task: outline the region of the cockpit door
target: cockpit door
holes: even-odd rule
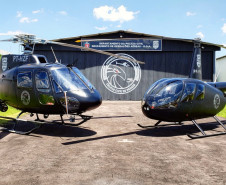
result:
[[[18,108],[25,110],[29,110],[32,109],[37,106],[37,100],[35,96],[34,86],[33,75],[33,70],[31,69],[22,69],[24,70],[19,70],[17,76],[17,90],[16,88],[17,94],[18,104]]]
[[[36,90],[39,103],[40,104],[44,106],[51,106],[55,104],[52,90],[51,85],[47,71],[41,70],[36,70],[35,73],[35,78],[34,76],[35,84],[35,88]]]

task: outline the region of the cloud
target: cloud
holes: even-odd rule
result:
[[[69,14],[65,11],[59,11],[58,13],[65,16],[65,15]]]
[[[21,11],[17,11],[17,16],[15,17],[19,17],[17,18],[22,17],[22,12]]]
[[[94,8],[93,11],[93,15],[98,19],[102,19],[104,21],[110,21],[114,22],[119,21],[121,23],[125,22],[126,21],[130,21],[134,19],[135,17],[133,16],[139,13],[139,11],[135,12],[131,11],[127,11],[126,7],[125,7],[122,5],[119,7],[117,9],[111,6],[107,6],[107,5],[105,6],[101,6],[98,8]]]
[[[203,27],[203,25],[198,25],[197,28],[199,29]]]
[[[106,30],[108,27],[102,26],[104,27],[97,27],[96,25],[95,29],[102,31]]]
[[[188,12],[190,11],[186,12],[186,16],[195,16],[197,14],[194,12]]]
[[[24,16],[23,17],[23,12],[21,11],[17,11],[17,16],[15,17],[19,18],[19,22],[22,23],[29,23],[38,22],[38,19],[36,18],[31,18]],[[39,10],[32,11],[32,14],[35,14],[43,12],[43,9]]]
[[[42,10],[35,10],[31,12],[34,14],[42,13],[41,12]]]
[[[18,21],[21,23],[27,23],[38,22],[38,19],[32,19],[27,17],[23,17]]]
[[[202,39],[205,37],[203,33],[202,32],[198,32],[197,34],[196,32],[196,36],[197,36]]]
[[[226,24],[225,22],[221,29],[224,34],[226,34]]]
[[[27,33],[20,31],[9,31],[5,33],[0,33],[0,36],[7,36],[16,35],[23,34],[27,34]]]

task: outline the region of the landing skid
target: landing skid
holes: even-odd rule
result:
[[[76,114],[72,114],[70,118],[69,117],[70,121],[71,122],[75,122],[75,116],[80,116],[83,120],[80,122],[76,124],[72,123],[74,124],[70,124],[72,126],[78,126],[84,123],[92,118],[92,116],[83,115],[79,114],[78,115]],[[66,124],[63,118],[63,115],[62,114],[60,115],[61,119],[61,123],[59,124],[68,125],[70,125],[67,123]],[[58,122],[54,121],[57,123],[60,123]]]
[[[221,135],[225,135],[226,133],[226,128],[222,122],[215,116],[213,118],[215,119],[217,123],[218,123],[223,127],[225,131],[223,132],[218,133],[214,134],[206,134],[200,126],[200,124],[199,126],[195,120],[192,120],[193,124],[199,129],[202,134],[203,135],[195,135],[187,134],[188,137],[192,139],[196,139],[208,137]]]
[[[78,126],[84,123],[92,118],[92,116],[80,115],[79,116],[83,119],[80,123],[74,124],[72,125]]]
[[[23,113],[26,113],[23,111],[21,111],[16,118],[7,117],[1,116],[0,117],[1,118],[12,120],[14,121],[14,123],[12,129],[3,128],[0,130],[5,131],[12,133],[20,134],[23,135],[27,135],[34,131],[35,130],[41,127],[39,126],[41,125],[36,126],[33,128],[27,131],[20,131],[15,129],[17,124],[18,124],[19,118]]]
[[[146,126],[140,125],[142,124],[137,124],[139,127],[144,128],[152,128],[161,127],[173,125],[179,125],[177,124],[182,125],[182,123],[180,122],[176,122],[172,124],[169,124],[159,125],[162,121],[159,120],[155,125]]]
[[[6,131],[12,133],[20,134],[23,135],[27,135],[31,133],[35,130],[39,128],[40,128],[41,125],[45,123],[45,121],[40,119],[39,118],[38,114],[36,114],[36,118],[37,117],[34,121],[34,123],[38,124],[38,126],[36,126],[33,128],[27,131],[22,131],[16,130],[16,126],[17,126],[19,119],[20,121],[19,117],[24,113],[26,112],[22,111],[21,111],[16,118],[7,117],[1,116],[0,117],[1,118],[12,120],[14,121],[13,127],[11,129],[5,128],[1,128],[0,130],[2,131]],[[80,116],[83,120],[80,122],[76,124],[69,124],[72,126],[78,126],[84,123],[92,118],[92,116],[80,115],[82,114],[76,116]],[[61,124],[65,125],[69,125],[68,124],[64,122],[63,117],[63,115],[59,115],[61,116]],[[75,121],[74,117],[69,119],[71,120],[69,121],[73,122]],[[31,113],[31,117],[35,114]],[[47,119],[47,116],[43,117],[45,118],[46,117]],[[76,115],[71,114],[74,116]]]

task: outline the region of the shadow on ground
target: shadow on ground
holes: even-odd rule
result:
[[[49,122],[47,123],[39,124],[40,126],[39,128],[33,131],[30,135],[33,136],[36,134],[40,136],[43,135],[57,137],[86,137],[91,136],[96,134],[96,132],[82,127],[75,127],[71,125],[73,124],[65,124],[65,125],[54,123]],[[27,121],[20,121],[16,124],[15,129],[16,130],[25,132],[30,130],[37,126],[37,124],[33,122]],[[12,123],[6,124],[6,122],[3,126],[3,128],[11,129],[13,128],[13,124]],[[4,132],[2,132],[2,137],[0,134],[0,139],[3,138]]]
[[[191,134],[197,133],[200,131],[193,125],[183,125],[179,126],[167,126],[155,128],[145,129],[139,130],[132,132],[127,132],[120,134],[109,135],[92,138],[88,138],[79,140],[62,143],[64,145],[78,144],[79,143],[94,141],[99,140],[111,138],[124,136],[136,134],[137,135],[149,137],[169,137],[185,135],[188,133]],[[205,124],[200,124],[205,131],[212,130],[213,130],[219,127],[218,126],[216,123],[203,123]]]
[[[167,137],[178,136],[182,135],[199,133],[200,132],[196,126],[191,124],[189,125],[180,125],[168,126],[164,125],[164,127],[158,127],[147,129],[145,129],[137,133],[138,135],[156,137]],[[219,124],[215,122],[211,122],[207,123],[203,123],[199,124],[202,128],[205,131],[214,130],[217,128],[219,128]],[[216,132],[218,132],[217,130]]]
[[[62,143],[64,145],[68,145],[99,140],[124,136],[136,134],[136,135],[150,137],[167,137],[180,136],[188,134],[193,134],[198,133],[199,135],[199,130],[193,125],[176,125],[172,126],[170,123],[169,125],[165,124],[164,126],[155,127],[147,129],[140,129],[137,125],[138,130],[131,132],[126,132],[118,134],[108,135],[96,137],[81,139],[79,140]],[[41,124],[40,128],[32,132],[33,134],[50,136],[57,137],[89,137],[97,134],[98,133],[94,131],[80,126],[81,127],[76,127],[69,123],[64,125],[51,122],[46,122],[48,123]],[[17,125],[15,129],[25,131],[30,129],[35,126],[35,122],[25,121],[20,121]],[[219,132],[215,128],[219,128],[219,124],[215,122],[211,122],[207,123],[203,123],[199,124],[203,129],[205,131],[214,130],[215,132]],[[6,136],[7,135],[4,131],[0,135],[0,139]],[[10,123],[5,125],[6,128],[10,129],[10,127],[14,124]],[[98,118],[95,119],[101,119],[102,117]]]

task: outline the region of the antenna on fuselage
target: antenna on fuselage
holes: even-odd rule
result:
[[[59,63],[59,62],[52,47],[51,45],[51,49],[55,59],[55,63]]]

